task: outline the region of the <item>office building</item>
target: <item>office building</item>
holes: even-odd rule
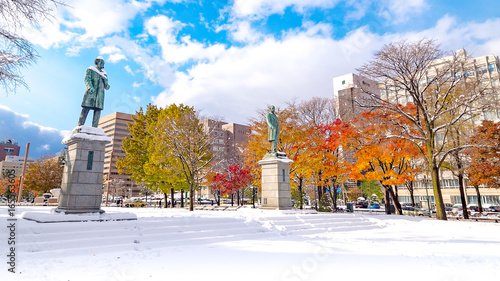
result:
[[[4,140],[0,142],[0,162],[5,160],[6,156],[10,155],[15,156],[19,156],[20,148],[20,146],[12,139],[4,139]]]
[[[123,113],[115,112],[104,117],[100,118],[98,126],[103,129],[105,134],[113,140],[105,146],[105,151],[103,176],[105,181],[109,179],[112,183],[121,185],[125,196],[132,197],[139,196],[140,192],[140,187],[135,182],[131,180],[130,175],[124,174],[119,174],[117,166],[117,159],[125,157],[125,153],[122,147],[123,139],[130,136],[127,123],[134,123],[132,116],[134,115]]]

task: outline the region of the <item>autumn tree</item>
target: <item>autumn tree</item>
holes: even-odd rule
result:
[[[388,44],[375,54],[375,58],[360,68],[360,74],[375,81],[386,89],[380,95],[364,85],[358,85],[366,94],[363,104],[372,108],[380,108],[397,113],[406,118],[411,125],[394,122],[394,126],[400,126],[399,135],[388,135],[388,137],[401,138],[413,143],[423,158],[427,172],[431,175],[438,219],[447,220],[439,180],[439,172],[443,163],[449,154],[465,147],[455,147],[445,146],[449,141],[449,132],[454,124],[475,114],[489,104],[490,88],[482,83],[477,79],[465,73],[463,68],[469,58],[465,51],[447,54],[441,51],[439,47],[433,40],[424,39],[416,42],[401,41]],[[417,109],[411,113],[404,111],[400,105],[406,101],[411,101]]]
[[[289,103],[289,107],[294,113],[295,119],[293,120],[295,123],[293,134],[295,138],[294,145],[295,150],[293,170],[291,174],[293,179],[297,186],[297,191],[299,202],[299,208],[303,209],[304,191],[304,185],[312,181],[316,182],[318,194],[323,194],[329,186],[323,184],[325,183],[320,176],[322,173],[323,165],[313,165],[319,164],[316,160],[319,158],[311,158],[311,155],[317,155],[317,144],[322,143],[327,136],[319,133],[323,130],[322,126],[335,122],[336,118],[334,100],[330,98],[313,97],[312,99],[304,101],[300,103]],[[331,200],[336,208],[336,201],[332,196]],[[335,197],[337,194],[330,194]]]
[[[321,189],[318,189],[318,198],[322,199],[324,194],[330,197],[328,201],[323,200],[323,202],[331,202],[333,205],[332,211],[336,211],[337,197],[337,189],[341,187],[348,178],[349,173],[350,163],[346,153],[350,149],[352,149],[349,136],[351,134],[352,128],[349,123],[343,122],[338,120],[327,124],[315,126],[310,128],[305,144],[308,148],[307,158],[306,173],[307,177],[314,177],[317,179],[316,184]]]
[[[351,176],[357,179],[370,180],[375,180],[381,183],[385,191],[386,214],[390,214],[390,203],[389,199],[391,199],[398,214],[402,214],[401,205],[398,198],[397,186],[405,184],[406,182],[414,180],[416,173],[421,171],[412,164],[413,159],[419,156],[419,152],[412,143],[402,138],[387,138],[386,134],[395,134],[399,128],[392,125],[391,122],[398,120],[402,125],[406,120],[399,115],[389,111],[376,111],[372,112],[365,112],[355,122],[359,131],[352,135],[357,143],[354,154],[356,162],[351,171]],[[410,104],[401,109],[405,112],[414,110],[413,106]]]
[[[2,24],[0,27],[0,39],[2,42],[2,46],[0,50],[0,83],[3,85],[7,92],[14,91],[18,85],[27,86],[22,77],[20,69],[31,65],[36,62],[37,57],[37,53],[31,42],[21,35],[21,30],[29,26],[36,27],[41,20],[53,18],[51,6],[64,5],[61,2],[53,0],[35,0],[25,1],[13,0],[11,1],[2,1],[0,4],[0,17]]]
[[[500,188],[500,123],[484,120],[477,130],[473,137],[476,146],[468,149],[466,153],[470,156],[470,164],[466,171],[469,178],[469,184],[475,187],[478,200],[479,211],[483,212],[479,186],[482,185],[492,188]]]
[[[36,193],[45,193],[50,191],[50,189],[59,188],[62,180],[63,168],[62,162],[60,157],[55,157],[52,155],[44,155],[43,157],[30,164],[27,168],[25,177],[24,182],[24,188],[32,191]]]
[[[216,198],[218,197],[218,205],[220,205],[220,195],[226,195],[231,194],[232,196],[231,204],[233,205],[233,194],[236,192],[238,200],[237,199],[238,205],[243,204],[241,200],[244,196],[245,189],[250,185],[251,179],[250,171],[246,168],[241,168],[239,164],[235,164],[228,167],[227,172],[222,174],[220,173],[214,173],[209,177],[209,181],[212,188],[217,191]]]

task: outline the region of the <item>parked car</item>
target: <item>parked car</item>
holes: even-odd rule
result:
[[[488,211],[491,212],[500,212],[500,206],[495,205],[491,205],[493,206],[490,206]]]
[[[123,206],[126,207],[142,207],[146,206],[146,203],[140,199],[125,199],[123,203]]]
[[[357,201],[355,205],[356,208],[367,208],[368,206],[368,202],[366,201]]]
[[[457,213],[462,212],[463,208],[462,204],[454,204],[452,208],[452,212],[455,213]]]
[[[475,204],[471,204],[467,205],[467,208],[468,210],[478,212],[479,210],[479,206]]]
[[[380,205],[377,203],[372,203],[371,202],[370,207],[367,208],[369,209],[380,209]]]
[[[420,209],[422,208],[412,207],[403,207],[402,210],[404,215],[415,216],[429,216],[430,214],[428,210]]]

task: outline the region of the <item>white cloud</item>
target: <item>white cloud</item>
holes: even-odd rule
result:
[[[262,18],[272,14],[282,14],[287,7],[293,7],[298,13],[304,13],[307,8],[330,8],[336,5],[340,0],[255,0],[251,1],[247,0],[235,0],[232,9],[233,16],[241,18],[247,17],[252,18]]]
[[[9,113],[14,115],[20,118],[26,119],[30,117],[29,116],[28,114],[21,114],[13,111],[13,110],[6,106],[0,104],[0,110],[3,110],[9,112]]]
[[[139,13],[144,11],[152,5],[149,2],[113,0],[102,1],[98,0],[88,0],[84,1],[72,0],[67,2],[71,7],[66,10],[68,14],[67,19],[64,23],[65,26],[75,29],[84,29],[85,32],[82,36],[82,40],[99,38],[110,34],[124,32],[130,25],[131,20]]]
[[[369,58],[373,49],[379,47],[372,34],[367,40],[370,40],[356,56],[352,57],[345,56],[342,50],[347,48],[348,40],[342,41],[336,41],[326,36],[319,36],[318,32],[304,33],[287,33],[281,42],[273,38],[267,38],[260,43],[240,48],[233,47],[228,50],[214,62],[199,64],[195,66],[186,73],[177,73],[175,82],[170,88],[156,97],[153,102],[161,106],[173,103],[185,103],[215,114],[227,117],[226,121],[245,123],[248,116],[253,116],[256,110],[263,108],[268,104],[282,105],[296,97],[307,99],[315,96],[332,97],[331,78],[336,76],[351,72],[364,61]],[[312,31],[324,28],[315,27],[311,26]]]
[[[259,41],[265,37],[264,34],[261,33],[257,31],[251,27],[251,22],[247,21],[237,21],[234,23],[225,28],[229,30],[231,38],[236,41],[240,42],[249,43],[254,43]]]
[[[131,69],[129,65],[125,65],[127,66],[124,66],[125,71],[130,74],[134,76],[135,74]]]
[[[427,3],[427,0],[386,0],[379,3],[385,8],[382,14],[384,17],[394,23],[399,23],[406,22],[409,18],[420,14],[424,11],[430,7]]]
[[[194,41],[188,36],[181,37],[179,42],[176,38],[179,32],[185,25],[179,21],[175,21],[170,18],[163,15],[159,15],[149,19],[145,24],[145,28],[148,34],[157,38],[162,50],[162,58],[168,63],[173,63],[178,64],[185,63],[193,59],[199,60],[202,59],[214,60],[218,56],[224,51],[224,45],[218,44],[207,46],[201,43]]]
[[[56,129],[40,125],[29,120],[29,116],[15,112],[6,106],[0,105],[0,126],[2,135],[6,138],[11,138],[18,142],[20,146],[24,146],[27,142],[31,144],[29,154],[31,157],[38,158],[47,153],[54,153],[60,151],[64,146],[60,143],[64,135]]]

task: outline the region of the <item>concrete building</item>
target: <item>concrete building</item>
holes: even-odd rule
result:
[[[130,197],[139,196],[140,190],[139,186],[135,182],[130,179],[130,175],[124,174],[120,174],[116,165],[118,158],[124,158],[125,153],[122,147],[122,142],[124,138],[130,136],[127,123],[133,123],[132,115],[118,112],[115,112],[104,117],[100,118],[98,126],[102,128],[105,134],[112,139],[112,142],[105,146],[104,169],[103,171],[104,175],[104,180],[108,180],[108,176],[111,181],[115,184],[122,184],[126,196]]]
[[[5,160],[6,156],[10,155],[15,156],[19,156],[20,148],[20,146],[12,139],[4,139],[0,144],[0,162]]]
[[[217,121],[209,119],[206,119],[201,121],[206,131],[211,132],[214,136],[212,143],[212,151],[219,154],[219,159],[216,160],[220,165],[219,169],[225,169],[229,165],[233,165],[241,162],[242,145],[244,145],[248,138],[250,131],[248,126],[240,124]],[[203,197],[212,197],[211,192],[206,185],[202,184],[200,195]]]
[[[363,112],[369,110],[369,101],[364,91],[377,94],[379,93],[378,83],[367,78],[353,73],[350,73],[345,75],[333,78],[333,84],[335,107],[337,118],[345,121],[349,121]]]
[[[6,171],[7,170],[14,170],[15,172],[16,177],[20,176],[22,173],[23,166],[24,160],[24,156],[19,156],[10,155],[6,156],[4,161],[0,162],[0,170],[2,174],[3,175]],[[32,157],[28,157],[27,162],[27,166],[34,161]]]

